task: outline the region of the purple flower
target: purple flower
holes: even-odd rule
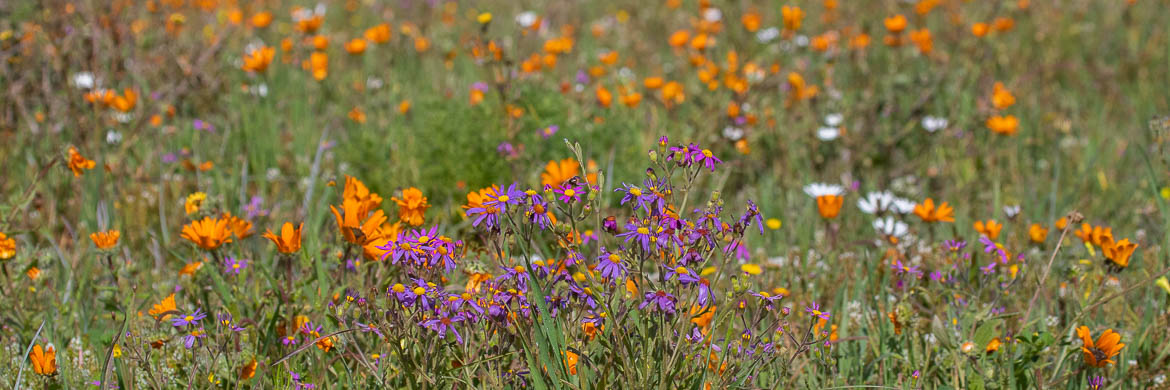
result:
[[[1105,383],[1105,378],[1102,376],[1095,376],[1088,379],[1088,385],[1090,390],[1099,390],[1103,388]]]
[[[421,325],[427,328],[438,332],[440,338],[445,338],[448,331],[454,334],[458,343],[463,343],[463,339],[455,326],[456,323],[466,320],[465,316],[461,313],[451,316],[447,313],[443,313],[433,318],[422,322]]]
[[[721,160],[713,156],[712,152],[708,149],[703,149],[697,151],[693,157],[693,160],[698,163],[702,163],[706,167],[710,169],[713,173],[715,170],[715,166],[723,162]]]
[[[215,127],[211,123],[203,121],[199,119],[195,119],[193,122],[194,129],[198,130],[202,130],[213,133],[215,132]]]
[[[583,70],[579,70],[576,75],[575,80],[578,84],[587,84],[591,81],[587,73]]]
[[[810,307],[806,307],[806,312],[814,317],[817,317],[824,320],[828,320],[830,316],[830,312],[826,311],[822,312],[820,309],[822,308],[815,302],[812,302]]]
[[[608,279],[619,279],[623,278],[627,271],[626,267],[622,264],[621,256],[616,252],[607,252],[605,248],[602,248],[602,253],[598,258],[598,263],[596,270],[600,272],[601,277]]]
[[[909,274],[914,276],[920,279],[923,273],[919,270],[917,266],[909,266],[904,264],[899,260],[895,260],[895,263],[890,266],[895,273],[900,276],[904,274]]]
[[[506,213],[509,205],[519,205],[524,201],[525,193],[517,189],[517,183],[513,183],[504,191],[497,194],[488,194],[487,196],[488,200],[483,201],[483,205],[486,206],[495,207]]]
[[[682,266],[671,268],[664,265],[663,268],[666,269],[666,274],[667,280],[675,279],[676,275],[681,284],[686,285],[699,282],[699,279],[694,272]]]
[[[581,199],[581,195],[584,189],[580,186],[567,185],[567,186],[555,188],[554,192],[559,195],[558,200],[565,203],[579,202]]]
[[[227,256],[224,260],[225,264],[225,273],[238,275],[248,265],[246,259],[237,259],[231,256]]]
[[[528,210],[526,210],[525,215],[530,223],[535,224],[543,230],[547,229],[552,225],[552,221],[548,211],[548,205],[538,196],[531,196]]]
[[[473,83],[471,87],[471,89],[480,91],[481,92],[487,92],[489,88],[488,84],[486,82],[480,81],[476,81],[478,82]]]
[[[206,337],[206,332],[202,328],[193,331],[188,334],[184,337],[184,345],[187,349],[191,349],[195,346],[196,342],[199,342],[201,346],[201,339]]]
[[[249,204],[244,207],[244,211],[247,216],[247,219],[253,219],[259,216],[266,216],[269,214],[269,210],[263,208],[263,198],[259,196],[252,196],[250,200]]]
[[[239,326],[233,321],[233,316],[229,313],[225,313],[217,316],[219,324],[229,329],[234,332],[239,332],[244,330],[244,328]]]
[[[966,246],[966,242],[962,240],[947,240],[943,243],[946,249],[952,252],[958,252],[962,250]]]
[[[629,224],[627,227],[627,232],[619,234],[616,237],[624,238],[625,242],[629,242],[633,240],[641,244],[643,250],[648,251],[650,250],[650,243],[652,235],[651,230],[649,226],[640,226],[633,224]]]
[[[675,314],[675,306],[678,298],[662,290],[659,290],[654,292],[647,292],[644,296],[644,301],[639,306],[640,311],[648,306],[651,306],[651,311],[656,310],[671,314]]]
[[[556,134],[559,129],[559,125],[551,125],[542,129],[537,132],[545,139],[547,139]]]
[[[652,212],[650,206],[658,197],[652,193],[643,192],[641,188],[623,182],[623,187],[615,189],[615,192],[623,192],[624,195],[619,204],[625,205],[627,203],[631,203],[636,205],[635,210],[639,207],[643,208],[648,213]]]
[[[200,320],[206,317],[206,314],[201,311],[198,307],[194,312],[186,315],[180,316],[176,316],[171,319],[173,326],[178,327],[197,324]]]
[[[758,297],[768,310],[773,310],[774,308],[773,303],[777,300],[781,299],[785,296],[781,295],[773,295],[769,293],[764,291],[756,292],[751,295]]]

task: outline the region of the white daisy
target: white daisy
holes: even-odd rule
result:
[[[771,27],[759,31],[756,35],[757,40],[761,43],[767,43],[777,38],[780,34],[780,30],[775,27]]]
[[[744,130],[740,128],[736,127],[728,126],[723,129],[723,136],[728,139],[733,141],[737,141],[741,139],[744,134]]]
[[[948,121],[946,118],[930,116],[925,116],[921,122],[922,125],[927,131],[932,133],[945,128],[948,126]]]
[[[530,11],[526,11],[516,15],[514,21],[519,25],[524,28],[529,28],[538,20],[537,16],[534,12]]]
[[[891,193],[887,191],[882,191],[878,192],[870,192],[858,201],[858,206],[864,213],[871,214],[875,214],[889,210],[893,207],[896,197]]]
[[[840,136],[840,129],[836,127],[822,127],[817,130],[817,138],[824,141],[830,141],[835,139]]]
[[[831,126],[835,127],[840,125],[843,121],[843,115],[839,113],[830,113],[824,117],[824,122],[827,126]]]
[[[81,72],[73,74],[71,82],[74,86],[80,89],[90,89],[94,87],[95,83],[95,79],[93,74],[89,72]]]
[[[814,198],[831,195],[835,196],[843,194],[844,190],[842,186],[833,184],[816,183],[812,183],[805,186],[803,189],[805,193]]]
[[[895,220],[893,217],[887,217],[883,218],[879,218],[873,222],[873,227],[879,232],[888,236],[898,237],[900,238],[905,236],[908,231],[908,226],[903,222]]]
[[[1008,219],[1013,219],[1020,214],[1022,208],[1018,205],[1007,205],[1003,206],[1003,210]]]

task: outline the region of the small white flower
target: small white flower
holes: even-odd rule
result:
[[[873,222],[873,226],[878,232],[888,236],[899,237],[903,237],[908,231],[908,225],[903,222],[895,220],[893,217],[886,217],[884,218],[879,218]]]
[[[383,87],[384,83],[382,79],[371,76],[367,78],[366,83],[367,88],[372,89],[379,89]]]
[[[95,79],[93,74],[89,72],[80,72],[74,74],[71,81],[74,86],[81,89],[90,89],[94,87],[95,83]]]
[[[315,8],[314,12],[318,15],[324,15],[326,12],[327,8],[325,4],[323,3],[318,3]]]
[[[840,133],[840,129],[836,127],[822,127],[817,130],[817,138],[824,141],[829,141],[834,140],[839,137]]]
[[[824,117],[824,122],[827,126],[831,126],[835,127],[840,125],[843,121],[843,115],[839,113],[830,113]]]
[[[711,22],[719,22],[722,18],[722,14],[720,10],[716,8],[712,7],[703,11],[703,17],[706,21]]]
[[[832,184],[816,183],[812,183],[803,187],[803,191],[810,196],[816,198],[821,196],[832,195],[834,196],[843,194],[844,190],[842,186]]]
[[[894,206],[895,196],[891,193],[887,191],[882,191],[878,192],[868,192],[865,197],[859,199],[858,206],[864,213],[873,214],[889,210]]]
[[[896,198],[894,202],[892,210],[900,214],[907,214],[913,211],[916,206],[916,203],[910,200],[902,198]]]
[[[266,172],[266,176],[267,180],[271,181],[275,180],[280,177],[280,170],[277,168],[269,168]]]
[[[133,120],[133,116],[129,113],[118,112],[114,112],[113,115],[116,120],[120,123],[128,123]]]
[[[740,128],[736,127],[728,126],[723,129],[723,133],[724,137],[730,139],[728,140],[736,141],[740,140],[744,134],[744,130]]]
[[[1055,316],[1047,316],[1046,321],[1046,325],[1049,327],[1054,327],[1059,324],[1059,318]]]
[[[804,35],[797,35],[794,40],[795,44],[799,47],[805,47],[809,44],[809,40],[810,41],[808,37]]]
[[[1167,378],[1165,374],[1159,374],[1153,378],[1153,380],[1157,385],[1161,385],[1165,383],[1166,379]]]
[[[108,130],[106,135],[106,139],[107,143],[112,145],[117,144],[122,140],[122,135],[118,132],[114,130]]]
[[[515,16],[515,22],[522,27],[529,28],[537,21],[538,17],[534,12],[530,11],[525,11]]]
[[[927,131],[932,133],[945,128],[948,126],[948,121],[946,118],[930,116],[925,116],[921,122],[922,125]]]
[[[268,95],[268,86],[264,83],[257,85],[253,85],[249,87],[249,93],[254,96],[265,97]]]
[[[1008,219],[1013,219],[1020,214],[1022,208],[1018,205],[1007,205],[1003,206],[1003,210]]]
[[[761,43],[767,43],[777,38],[780,34],[780,30],[775,27],[771,27],[759,31],[756,35],[757,40]]]

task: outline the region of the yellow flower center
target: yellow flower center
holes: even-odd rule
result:
[[[620,256],[619,256],[616,254],[611,254],[608,256],[608,260],[616,264],[616,263],[620,263]]]
[[[396,293],[401,293],[405,291],[405,287],[401,284],[396,284],[392,287],[392,291],[394,291]]]
[[[637,229],[637,233],[640,234],[644,235],[649,234],[649,229],[648,229],[644,227],[640,227]]]
[[[192,322],[194,321],[194,317],[190,315],[188,315],[183,319],[187,322]]]
[[[675,269],[675,272],[681,274],[687,274],[688,272],[686,268],[681,266]]]
[[[422,295],[424,294],[426,290],[422,287],[416,287],[412,290],[415,295]]]
[[[705,157],[712,157],[712,152],[708,149],[704,149],[703,148],[702,153]]]
[[[419,237],[418,240],[420,244],[425,244],[430,241],[430,238],[427,236],[421,236],[423,237]]]
[[[634,187],[629,190],[629,194],[636,196],[640,196],[642,195],[642,191],[638,188],[636,187]]]
[[[577,193],[572,189],[568,189],[564,190],[564,195],[567,196],[571,197],[575,195]]]
[[[508,202],[510,198],[509,196],[505,195],[501,195],[498,197],[498,201],[501,202]]]
[[[523,267],[521,266],[515,266],[514,269],[515,272],[520,273],[524,272],[525,271]]]

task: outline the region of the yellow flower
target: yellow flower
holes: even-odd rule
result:
[[[765,221],[765,225],[770,229],[773,230],[777,230],[781,228],[782,224],[781,220],[774,218],[770,218]]]
[[[301,247],[301,234],[303,223],[294,228],[292,223],[286,221],[282,226],[279,237],[270,230],[266,231],[264,237],[270,240],[277,245],[278,252],[289,254],[297,252]]]
[[[0,233],[0,260],[6,260],[11,258],[15,256],[16,252],[16,243],[14,239],[10,237],[3,233]]]
[[[55,355],[55,346],[49,345],[46,349],[42,349],[42,345],[36,344],[30,353],[29,357],[33,367],[33,371],[37,374],[49,377],[57,375],[57,365]]]
[[[492,14],[488,12],[485,12],[478,15],[477,18],[478,23],[482,24],[486,24],[491,22],[492,18]]]
[[[191,194],[186,198],[185,205],[185,211],[187,215],[189,215],[199,211],[204,201],[206,200],[207,196],[204,192],[196,192]]]
[[[741,270],[746,273],[750,275],[758,275],[762,273],[762,267],[756,264],[749,263],[741,265]]]
[[[412,226],[419,226],[423,224],[424,220],[424,213],[430,206],[427,199],[419,189],[412,187],[402,190],[402,198],[391,198],[399,207],[398,215],[400,220]]]
[[[182,228],[181,236],[205,250],[213,250],[224,244],[232,241],[231,236],[232,232],[228,227],[228,222],[226,219],[214,218],[209,216],[197,221],[193,221]]]
[[[1112,331],[1112,329],[1105,330],[1095,342],[1092,340],[1090,330],[1085,325],[1077,328],[1078,337],[1082,340],[1083,344],[1081,348],[1087,365],[1099,368],[1115,362],[1110,359],[1118,354],[1125,344],[1120,343],[1121,335]]]
[[[68,168],[74,173],[75,177],[80,177],[84,172],[84,170],[91,170],[97,165],[93,160],[89,160],[82,156],[75,147],[70,147],[68,152],[69,154]]]
[[[116,230],[112,230],[104,232],[99,232],[91,233],[90,238],[98,249],[110,249],[116,245],[120,236],[120,232]]]

